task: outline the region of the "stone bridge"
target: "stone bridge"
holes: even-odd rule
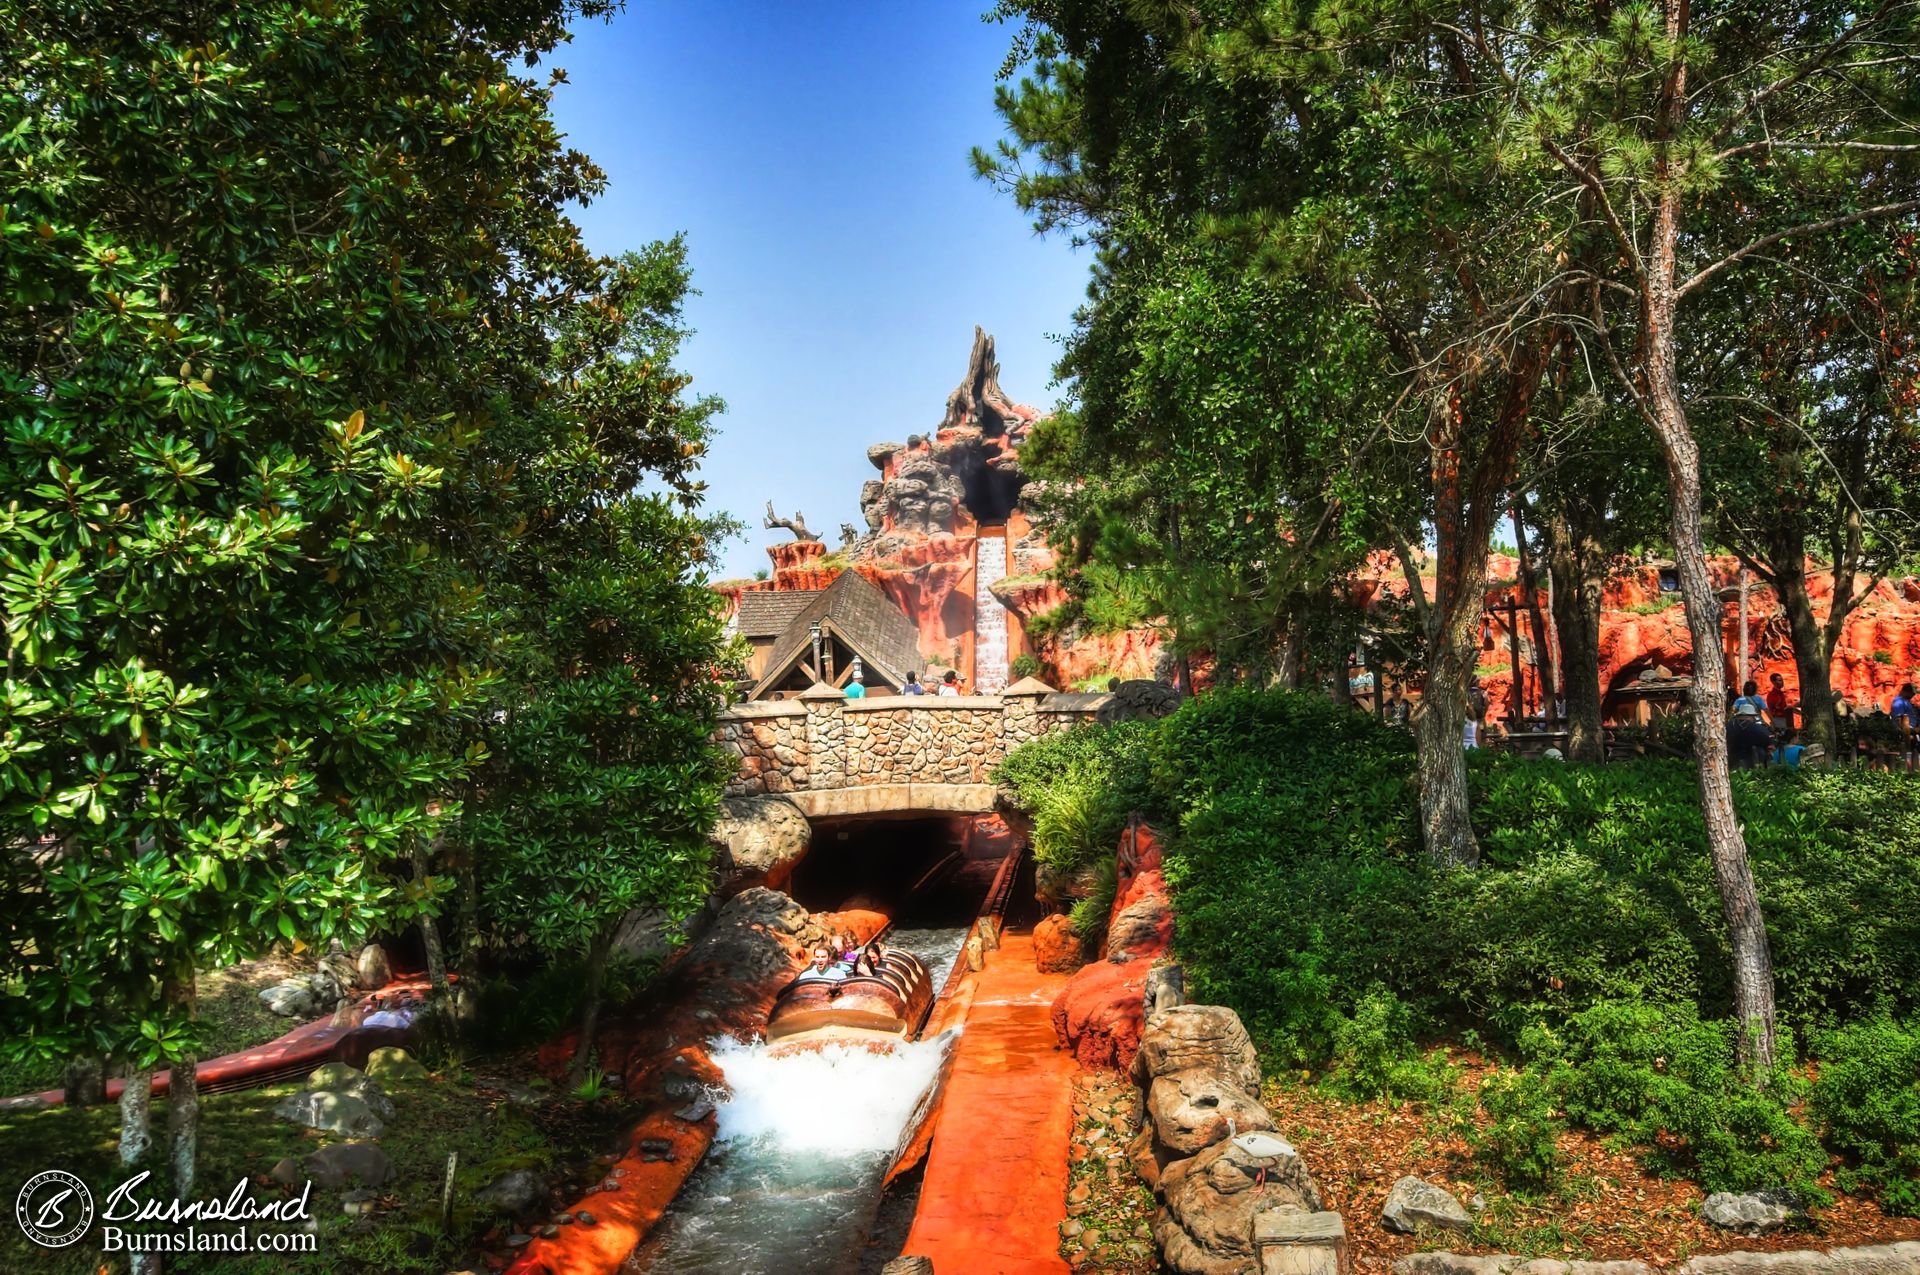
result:
[[[1095,716],[1109,695],[1059,692],[1030,677],[996,695],[949,697],[931,695],[846,698],[841,690],[818,683],[792,700],[743,702],[721,713],[717,738],[741,759],[739,771],[725,791],[731,797],[779,794],[790,798],[809,819],[891,814],[986,813],[994,808],[991,771],[1013,746]]]

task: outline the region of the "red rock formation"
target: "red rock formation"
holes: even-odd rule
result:
[[[1151,828],[1140,824],[1136,831],[1123,833],[1119,850],[1119,881],[1110,921],[1107,958],[1077,971],[1053,1002],[1050,1015],[1058,1038],[1082,1065],[1091,1069],[1130,1068],[1144,1025],[1145,980],[1155,958],[1169,951],[1173,931],[1170,901],[1161,866],[1161,841]]]
[[[1051,1018],[1056,1035],[1081,1065],[1091,1070],[1110,1069],[1125,1070],[1130,1066],[1144,1026],[1144,989],[1151,962],[1137,959],[1122,965],[1100,960],[1076,972],[1052,1003]]]
[[[1080,939],[1073,929],[1070,917],[1062,912],[1043,918],[1034,928],[1032,941],[1037,971],[1043,973],[1069,973],[1080,969],[1084,964]]]

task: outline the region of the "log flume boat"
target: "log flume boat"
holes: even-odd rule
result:
[[[769,1018],[765,1036],[770,1044],[798,1046],[835,1041],[906,1040],[917,1032],[933,999],[932,977],[921,960],[908,951],[888,949],[871,974],[856,974],[840,980],[799,977],[779,993]]]

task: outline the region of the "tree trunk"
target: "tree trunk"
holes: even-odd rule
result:
[[[175,1197],[183,1200],[191,1196],[196,1178],[197,1134],[200,1104],[197,1086],[197,1059],[190,1053],[172,1062],[168,1093],[168,1157]],[[180,976],[169,980],[164,993],[169,1002],[186,1006],[191,1014],[195,998],[194,972],[189,968]]]
[[[1804,556],[1789,562],[1783,558],[1774,564],[1773,583],[1786,613],[1798,684],[1801,743],[1820,745],[1829,759],[1837,758],[1837,735],[1834,697],[1831,684],[1831,650],[1825,630],[1814,613],[1804,568]]]
[[[1275,682],[1281,689],[1298,690],[1302,657],[1301,626],[1301,609],[1296,606],[1288,609],[1286,620],[1286,627],[1275,671]]]
[[[1556,678],[1552,649],[1547,637],[1547,628],[1539,599],[1539,579],[1532,552],[1528,544],[1527,525],[1532,520],[1526,510],[1524,498],[1517,498],[1513,510],[1513,519],[1518,555],[1521,596],[1529,617],[1531,646],[1542,717],[1551,719]]]
[[[152,1139],[150,1118],[152,1075],[151,1070],[134,1070],[127,1076],[120,1099],[121,1125],[118,1151],[120,1163],[130,1168],[146,1157],[152,1148]]]
[[[1568,758],[1577,762],[1598,763],[1604,760],[1605,742],[1603,719],[1604,690],[1599,681],[1599,620],[1605,583],[1605,553],[1584,510],[1576,500],[1562,500],[1548,519],[1547,566],[1553,581],[1553,612],[1560,650],[1560,671],[1569,722]]]
[[[1477,662],[1477,608],[1463,603],[1449,608],[1450,621],[1431,650],[1416,733],[1423,840],[1429,854],[1444,864],[1471,866],[1479,862],[1479,847],[1471,825],[1463,732],[1468,714],[1468,679]]]
[[[1739,1053],[1755,1083],[1764,1083],[1774,1066],[1776,1045],[1773,973],[1764,918],[1732,798],[1724,721],[1727,701],[1724,651],[1721,638],[1722,609],[1708,574],[1702,522],[1700,453],[1685,414],[1675,360],[1675,247],[1678,236],[1678,193],[1668,192],[1657,204],[1642,307],[1647,408],[1665,458],[1671,506],[1670,527],[1677,574],[1692,642],[1694,666],[1690,697],[1703,822],[1730,937],[1736,1015],[1741,1026]],[[1680,69],[1670,93],[1683,102],[1684,69]]]
[[[588,956],[586,999],[583,1007],[577,1046],[569,1068],[569,1082],[576,1085],[584,1079],[587,1065],[593,1054],[607,967],[612,947],[613,927],[609,926],[595,939]]]
[[[436,918],[424,912],[418,919],[430,984],[436,992],[444,991],[447,985],[445,960]],[[415,883],[424,888],[429,876],[430,848],[416,836],[413,840],[412,863]]]

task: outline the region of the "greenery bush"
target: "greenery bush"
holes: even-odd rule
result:
[[[1028,652],[1023,652],[1012,660],[1009,669],[1011,677],[1016,680],[1032,677],[1038,677],[1044,672],[1044,667],[1038,657]]]
[[[1037,863],[1071,877],[1103,857],[1111,858],[1130,811],[1144,808],[1151,798],[1146,745],[1153,735],[1153,723],[1133,722],[1107,727],[1085,724],[1047,735],[1012,752],[992,773],[996,783],[1012,790],[1019,804],[1034,815],[1033,845]]]
[[[1486,864],[1476,871],[1439,870],[1420,850],[1410,739],[1311,694],[1216,690],[1157,723],[1081,728],[1017,749],[997,775],[1041,816],[1067,792],[1080,812],[1142,810],[1166,835],[1178,950],[1193,998],[1235,1007],[1272,1067],[1330,1067],[1329,1083],[1349,1096],[1439,1100],[1450,1088],[1436,1067],[1419,1062],[1416,1041],[1451,1033],[1478,1037],[1521,1067],[1466,1104],[1475,1157],[1510,1183],[1539,1186],[1553,1179],[1555,1115],[1646,1149],[1656,1169],[1695,1175],[1712,1190],[1790,1183],[1814,1196],[1828,1146],[1847,1157],[1849,1180],[1880,1190],[1889,1207],[1911,1209],[1920,1134],[1920,1029],[1894,1024],[1920,1009],[1920,806],[1907,776],[1853,769],[1740,773],[1734,793],[1769,923],[1782,1022],[1810,1036],[1819,1065],[1806,1124],[1793,1111],[1809,1092],[1804,1073],[1783,1069],[1765,1092],[1743,1084],[1735,1067],[1728,952],[1689,761],[1656,757],[1589,767],[1481,752],[1469,761],[1474,817]],[[1108,852],[1111,839],[1089,835],[1074,853]],[[1066,853],[1063,833],[1041,855]]]
[[[1622,1143],[1647,1148],[1646,1161],[1656,1171],[1697,1176],[1708,1190],[1748,1190],[1788,1184],[1810,1199],[1822,1198],[1816,1181],[1827,1159],[1814,1134],[1793,1118],[1789,1107],[1804,1094],[1805,1082],[1784,1066],[1764,1092],[1747,1084],[1734,1064],[1734,1028],[1727,1020],[1703,1020],[1692,1004],[1614,1001],[1595,1004],[1556,1029],[1536,1028],[1524,1043],[1534,1073],[1574,1121],[1595,1131],[1617,1135]]]
[[[1886,1213],[1920,1217],[1920,1021],[1899,1022],[1878,1016],[1815,1036],[1814,1049],[1821,1061],[1811,1091],[1810,1112],[1826,1143],[1848,1160],[1837,1179],[1844,1189],[1874,1188]]]
[[[1091,958],[1100,951],[1105,939],[1118,889],[1117,858],[1108,853],[1096,859],[1084,869],[1076,886],[1076,893],[1080,896],[1070,911],[1070,923],[1085,955]]]
[[[1566,1123],[1556,1112],[1556,1095],[1540,1073],[1529,1069],[1513,1070],[1499,1069],[1486,1076],[1476,1093],[1454,1107],[1454,1127],[1478,1163],[1510,1187],[1522,1191],[1540,1191],[1554,1186],[1560,1181],[1565,1159],[1556,1142]],[[1475,1118],[1475,1108],[1484,1113],[1484,1118]]]

